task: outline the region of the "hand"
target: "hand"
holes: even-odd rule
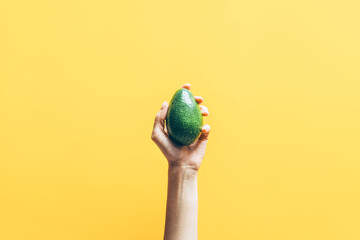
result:
[[[155,142],[162,152],[167,159],[170,166],[189,167],[198,170],[204,156],[210,130],[210,126],[206,124],[202,128],[202,132],[199,138],[192,144],[188,146],[181,146],[172,141],[169,136],[166,130],[164,122],[166,117],[168,107],[168,103],[165,101],[162,105],[160,110],[157,114],[155,118],[154,126],[151,138]],[[207,107],[204,106],[200,106],[201,111],[203,116],[208,116],[209,114]],[[195,99],[199,105],[203,102],[203,98],[199,96],[195,96]],[[190,90],[190,84],[185,84],[181,87]]]

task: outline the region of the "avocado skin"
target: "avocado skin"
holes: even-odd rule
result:
[[[189,90],[181,88],[182,89],[177,90],[171,100],[168,109],[166,119],[166,125],[168,133],[171,139],[178,144],[184,146],[192,144],[198,138],[201,133],[201,129],[203,124],[203,117],[200,109],[193,95]]]

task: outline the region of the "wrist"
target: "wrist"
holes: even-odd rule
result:
[[[198,170],[196,167],[187,165],[180,165],[170,164],[169,162],[169,167],[168,172],[169,176],[184,176],[190,179],[197,176]]]

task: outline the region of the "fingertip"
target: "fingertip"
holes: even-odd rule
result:
[[[206,124],[202,127],[202,132],[205,133],[209,133],[211,128],[210,125]]]
[[[190,90],[191,86],[191,84],[187,83],[185,84],[183,84],[181,88],[186,88],[184,89]]]
[[[162,111],[167,105],[167,101],[165,100],[162,105],[161,108]]]
[[[201,144],[205,143],[206,144],[208,139],[210,130],[210,126],[207,124],[205,124],[202,128],[202,132],[199,138],[199,143]]]
[[[207,107],[202,105],[201,107],[200,105],[200,109],[203,116],[208,116],[209,114],[208,108]]]
[[[203,102],[203,98],[200,96],[196,96],[194,97],[198,104],[201,104]]]

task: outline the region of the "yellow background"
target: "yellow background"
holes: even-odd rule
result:
[[[211,115],[204,120],[212,126],[207,153],[199,174],[199,239],[294,240],[328,239],[345,240],[360,239],[360,33],[360,4],[359,0],[251,1],[40,1],[2,1],[0,5],[0,239],[68,240],[115,239],[162,239],[165,214],[167,167],[165,159],[150,138],[154,117],[164,100],[169,100],[182,83],[191,82],[193,94],[203,96]]]

